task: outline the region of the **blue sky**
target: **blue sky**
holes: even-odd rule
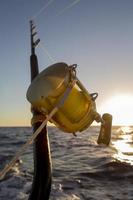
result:
[[[0,11],[0,28],[1,32],[0,43],[0,92],[1,96],[0,101],[0,126],[21,125],[29,125],[31,116],[30,111],[30,106],[26,99],[26,92],[30,82],[30,67],[29,63],[30,51],[30,41],[29,20],[33,18],[37,26],[38,36],[41,40],[41,46],[39,46],[36,52],[38,56],[40,71],[54,62],[58,62],[62,61],[69,64],[78,63],[77,75],[89,92],[98,92],[99,96],[97,100],[97,108],[100,113],[104,112],[104,103],[116,95],[133,95],[133,21],[133,0],[79,0],[74,6],[70,6],[75,0],[55,0],[51,1],[45,0],[1,0]],[[52,58],[52,60],[45,54],[44,47],[46,48]],[[48,7],[44,11],[43,9],[49,1],[50,2]]]

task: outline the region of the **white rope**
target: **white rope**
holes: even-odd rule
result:
[[[6,165],[4,169],[0,172],[0,180],[4,178],[5,174],[12,168],[20,156],[21,156],[28,146],[32,144],[35,139],[39,134],[45,126],[47,123],[57,111],[58,109],[58,107],[55,107],[51,112],[42,123],[39,127],[34,133],[27,141],[20,149],[13,158],[10,162],[10,163]]]
[[[59,107],[63,106],[64,103],[71,91],[77,80],[76,81],[76,76],[74,79],[70,81],[69,85],[66,90],[65,92],[61,97],[58,103],[57,104],[50,113],[50,114],[46,116],[46,118],[39,127],[27,141],[20,149],[9,163],[9,164],[6,165],[4,169],[0,172],[0,180],[3,179],[6,174],[14,165],[20,156],[21,156],[28,146],[32,144],[35,139],[39,134],[45,126],[47,123],[57,111],[58,111]],[[69,72],[72,73],[72,71]],[[71,71],[71,68],[70,69]]]

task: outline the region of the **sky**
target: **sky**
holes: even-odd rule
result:
[[[99,95],[96,101],[97,110],[101,115],[105,112],[110,112],[114,116],[113,124],[133,124],[133,37],[133,0],[44,0],[1,0],[0,5],[0,28],[1,32],[0,43],[0,115],[0,126],[29,126],[31,117],[30,109],[30,105],[26,98],[26,92],[30,84],[30,35],[29,20],[34,19],[41,45],[37,48],[36,53],[38,57],[40,71],[52,64],[56,62],[65,62],[69,65],[75,63],[78,65],[77,72],[78,77],[89,92],[98,92]]]

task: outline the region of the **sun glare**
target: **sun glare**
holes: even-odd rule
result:
[[[133,125],[133,96],[131,95],[118,95],[111,98],[111,99],[106,102],[105,103],[102,107],[102,111],[103,113],[107,112],[113,115],[113,124],[116,125],[124,125],[128,126],[129,125]]]
[[[126,127],[122,127],[117,130],[117,140],[112,140],[112,144],[113,146],[116,150],[116,151],[113,156],[116,159],[122,162],[131,163],[129,164],[133,165],[133,144],[132,140],[133,134],[133,127],[127,126]]]

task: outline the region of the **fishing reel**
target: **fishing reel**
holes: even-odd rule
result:
[[[50,66],[44,70],[39,74],[36,77],[32,82],[28,89],[27,94],[27,98],[37,112],[38,111],[42,115],[47,116],[51,113],[54,108],[57,108],[57,110],[53,116],[48,120],[56,125],[57,127],[63,131],[68,133],[72,133],[81,132],[85,130],[95,121],[101,123],[101,127],[100,132],[98,139],[98,144],[103,143],[108,145],[110,140],[111,135],[111,131],[112,117],[110,114],[104,114],[102,118],[96,109],[96,105],[95,101],[98,96],[98,93],[94,93],[90,94],[83,85],[76,75],[76,69],[77,65],[73,65],[69,66],[65,63],[57,63]]]

